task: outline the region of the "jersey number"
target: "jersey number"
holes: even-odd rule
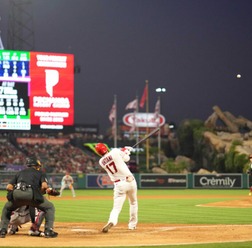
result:
[[[116,166],[114,162],[112,162],[107,165],[106,166],[107,170],[109,170],[111,174],[113,174],[117,172],[117,170]]]

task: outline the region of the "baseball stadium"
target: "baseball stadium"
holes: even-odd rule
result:
[[[124,205],[117,225],[110,229],[108,233],[102,233],[102,228],[106,223],[109,212],[112,206],[112,190],[107,189],[101,190],[89,190],[77,190],[75,199],[72,196],[70,190],[65,192],[61,198],[54,197],[50,196],[50,201],[54,202],[56,209],[56,216],[55,229],[59,234],[57,238],[53,239],[46,239],[42,237],[34,237],[28,236],[28,232],[30,224],[23,225],[15,235],[9,236],[1,240],[1,247],[170,247],[211,247],[251,247],[252,243],[251,232],[251,198],[249,198],[247,190],[227,190],[204,189],[200,190],[196,189],[176,189],[172,190],[168,189],[141,189],[138,191],[139,207],[139,223],[136,230],[127,230],[128,212],[127,201]],[[5,192],[1,190],[0,207],[3,207],[5,200]]]
[[[0,235],[0,247],[13,248],[133,248],[252,248],[252,145],[251,96],[251,19],[252,0],[133,0],[0,0]]]

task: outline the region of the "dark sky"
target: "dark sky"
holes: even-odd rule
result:
[[[213,112],[212,107],[217,104],[223,111],[228,111],[236,116],[241,115],[252,120],[251,96],[252,82],[252,0],[246,0],[33,0],[33,11],[35,38],[35,50],[47,52],[72,53],[75,55],[75,63],[81,66],[81,73],[75,75],[75,122],[84,124],[99,123],[102,132],[111,126],[108,117],[116,93],[118,106],[118,117],[120,121],[126,112],[124,107],[138,95],[140,99],[144,89],[145,80],[149,80],[149,104],[150,112],[154,111],[157,95],[155,91],[156,87],[165,87],[167,91],[161,97],[162,107],[161,111],[168,122],[173,121],[178,124],[186,118],[206,120]],[[0,29],[3,43],[7,43],[7,32],[9,5],[9,0],[0,0]],[[236,78],[236,74],[241,74],[241,79]]]

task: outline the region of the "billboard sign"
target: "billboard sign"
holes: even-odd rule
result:
[[[9,130],[29,130],[38,125],[42,129],[62,129],[66,126],[72,126],[74,123],[74,56],[71,54],[47,53],[41,52],[15,51],[7,50],[0,50],[0,129]]]
[[[86,177],[86,188],[112,188],[114,187],[114,183],[112,182],[107,174],[87,174]]]
[[[186,188],[188,187],[187,182],[188,182],[187,175],[177,174],[162,175],[158,174],[141,174],[140,177],[140,188]]]
[[[144,127],[148,127],[152,128],[156,127],[160,125],[161,126],[165,124],[165,117],[162,115],[156,116],[156,113],[145,113],[139,112],[141,113],[128,113],[123,116],[123,121],[125,125],[129,126]]]
[[[74,120],[73,111],[74,100],[73,91],[74,86],[73,83],[73,55],[32,52],[31,54],[30,71],[31,78],[30,93],[30,103],[32,124],[37,125],[48,126],[53,125],[51,126],[73,125]]]
[[[199,175],[195,174],[193,177],[193,187],[196,188],[205,188],[212,189],[210,188],[216,189],[235,188],[242,188],[243,183],[242,174],[220,174],[214,175],[216,174],[204,175]]]

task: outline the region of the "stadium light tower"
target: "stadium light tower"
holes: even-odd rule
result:
[[[160,87],[158,89],[157,87],[155,91],[159,94],[158,99],[159,102],[158,115],[161,113],[161,93],[165,93],[166,92],[166,88]],[[161,163],[161,129],[158,133],[158,165],[162,164]],[[158,117],[159,121],[159,127],[161,127],[160,124],[160,120]]]
[[[10,50],[20,50],[33,51],[34,49],[34,40],[33,19],[32,4],[32,0],[9,0],[10,11],[9,12],[7,40],[7,49]]]

